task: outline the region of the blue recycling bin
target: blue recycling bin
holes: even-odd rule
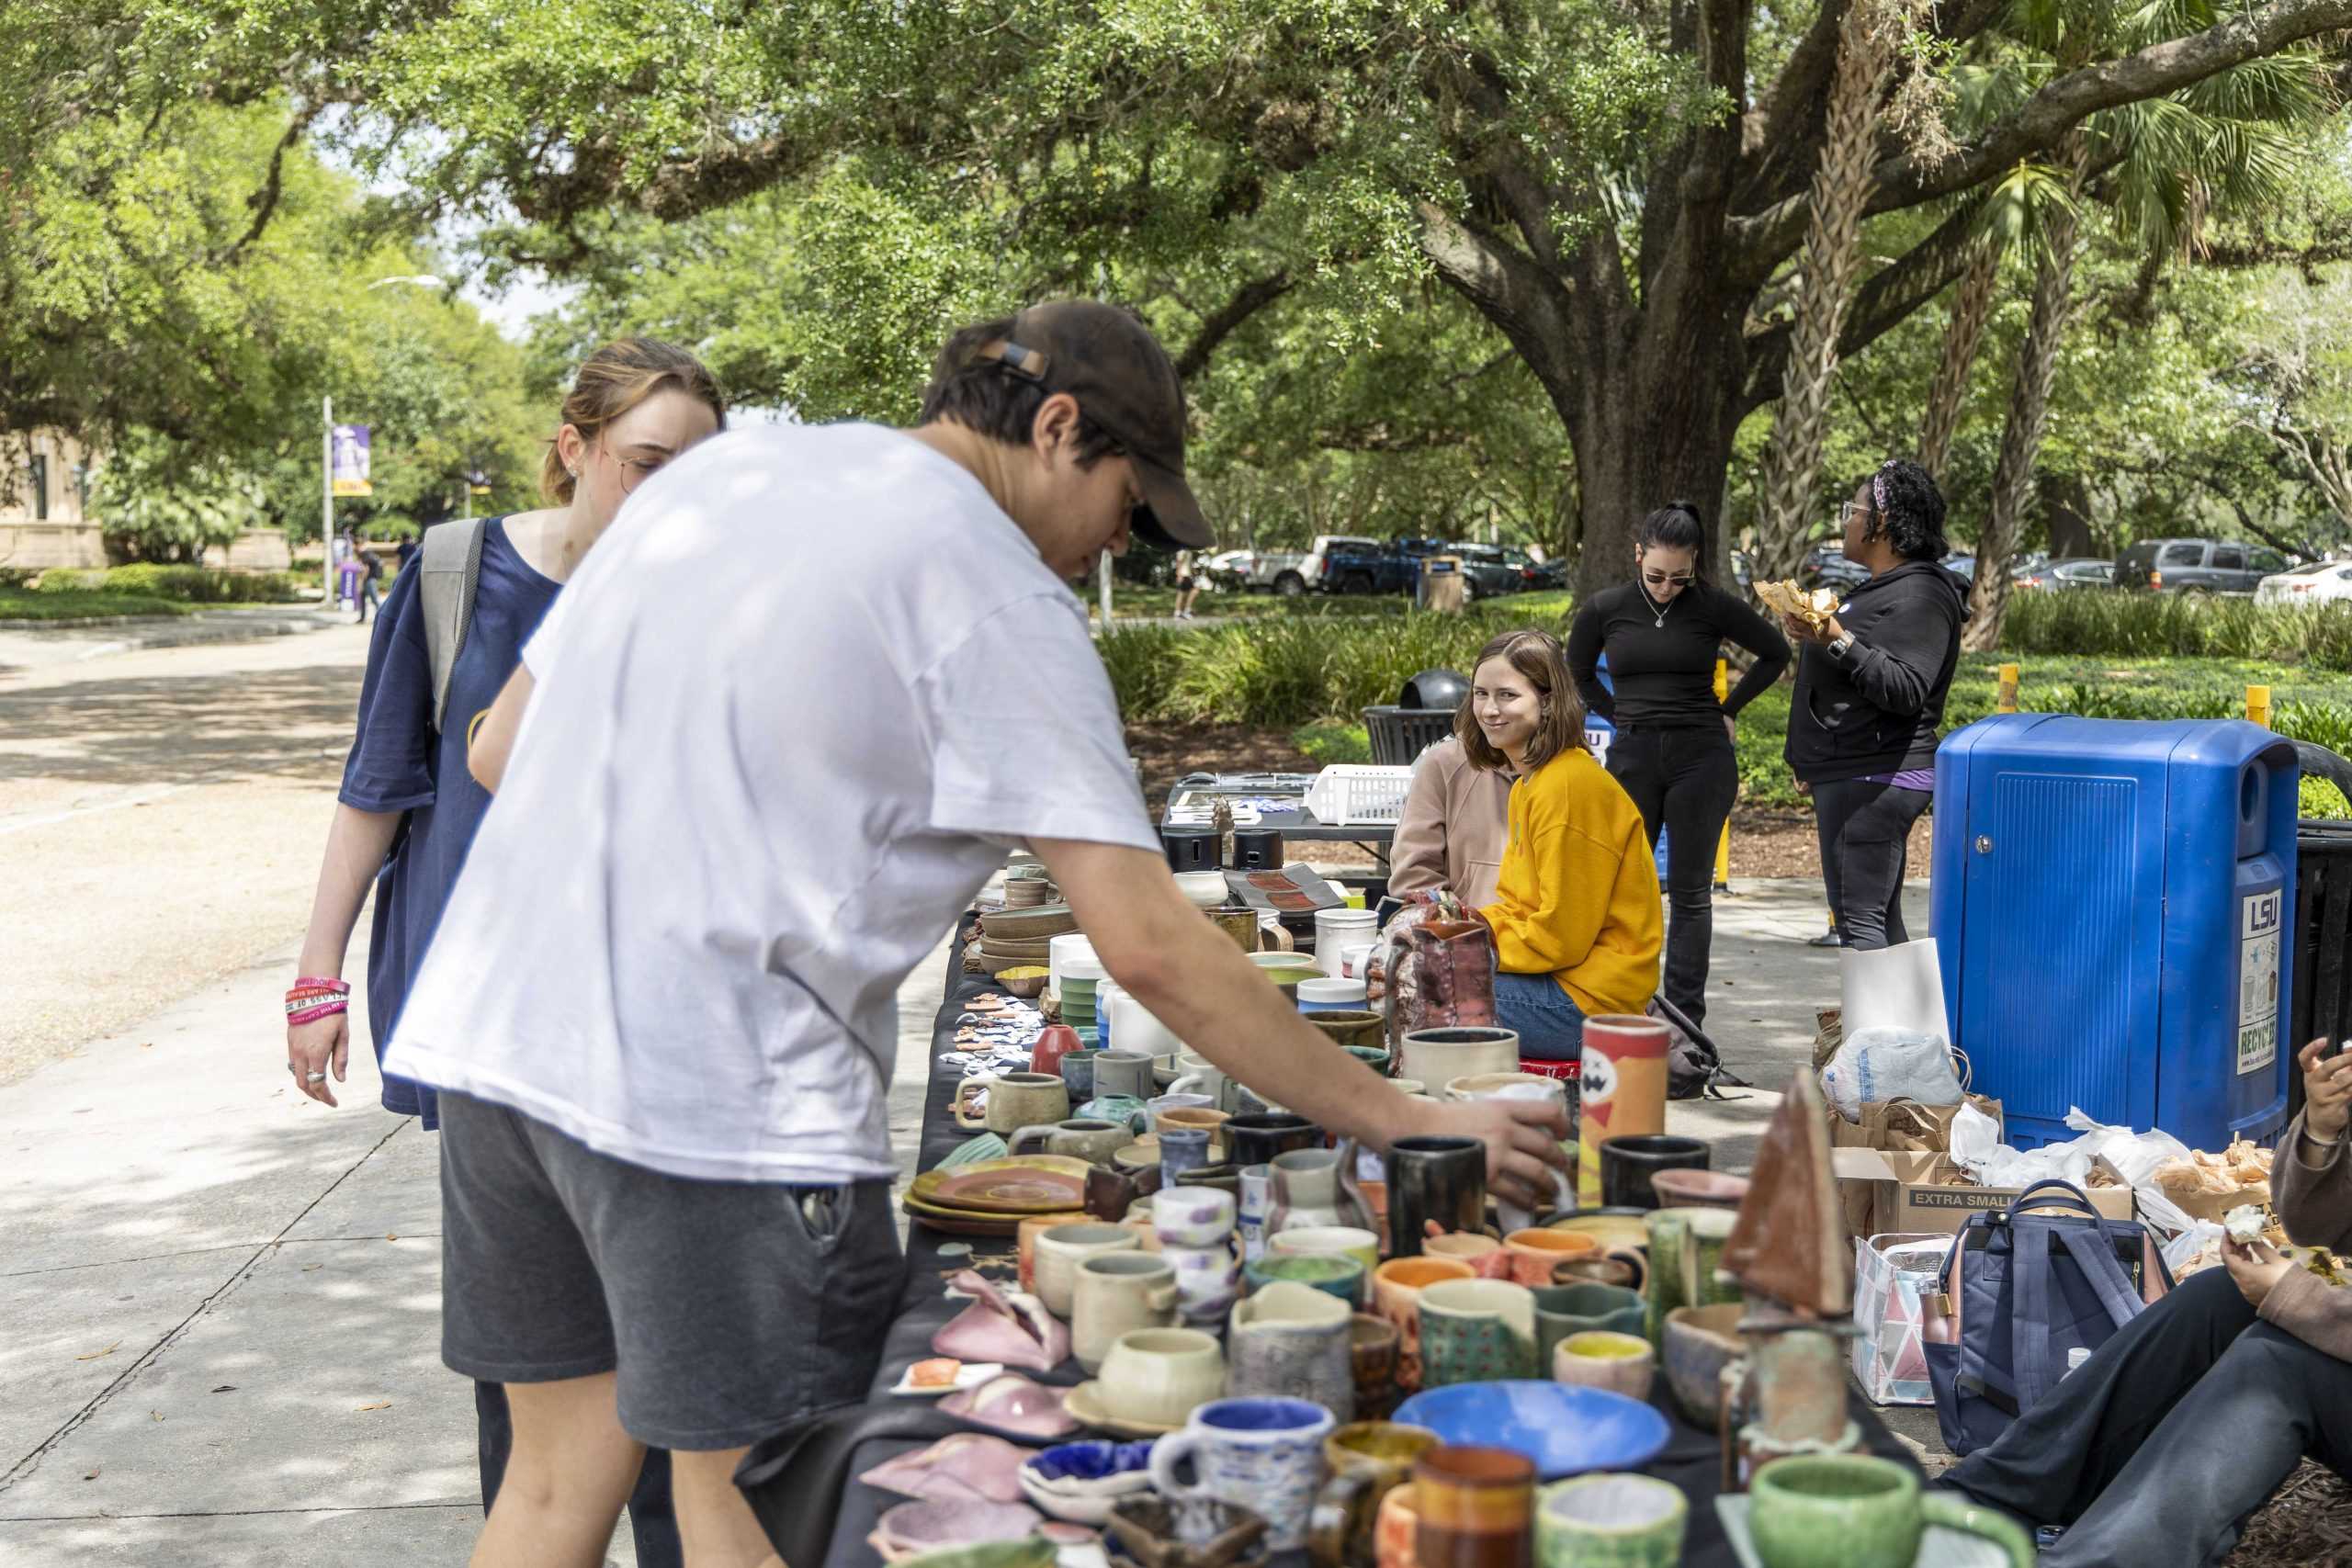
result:
[[[1992,716],[1950,735],[1938,752],[1930,898],[1952,1038],[1973,1064],[1974,1089],[2002,1100],[2010,1142],[2023,1148],[2074,1137],[2063,1121],[2070,1105],[2104,1123],[2167,1131],[2193,1147],[2220,1152],[2235,1136],[2267,1142],[2284,1129],[2292,1048],[2286,1039],[2293,953],[2285,921],[2295,877],[2298,763],[2292,746],[2264,728],[2240,721],[2127,721],[2014,713]]]

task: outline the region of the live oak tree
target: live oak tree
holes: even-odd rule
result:
[[[1739,422],[1779,394],[1791,328],[1762,304],[1802,243],[1844,5],[1782,12],[1742,0],[1546,4],[1278,0],[1244,6],[1172,0],[912,0],[885,7],[846,0],[714,9],[695,0],[647,0],[612,11],[548,0],[454,0],[385,10],[352,60],[387,163],[445,204],[511,203],[513,254],[557,267],[587,265],[616,211],[683,219],[780,189],[820,226],[847,192],[883,192],[914,287],[876,276],[840,306],[844,321],[899,314],[918,342],[940,324],[923,299],[935,233],[983,234],[996,298],[1182,274],[1193,290],[1180,351],[1204,365],[1251,316],[1301,297],[1376,319],[1416,276],[1430,272],[1472,304],[1538,384],[1575,456],[1577,516],[1588,584],[1619,574],[1631,524],[1663,496],[1719,497]],[[2352,23],[2352,0],[2267,0],[2153,44],[2102,49],[2055,73],[1933,165],[1888,140],[1872,167],[1865,220],[1962,196],[2052,152],[2087,114],[2155,97]],[[1855,354],[1937,296],[1967,265],[1972,224],[1957,211],[1860,281],[1838,335],[1841,353]],[[1928,33],[1952,59],[1999,46],[2000,0],[1946,0]]]

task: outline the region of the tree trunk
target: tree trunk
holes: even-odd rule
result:
[[[1955,291],[1939,364],[1928,392],[1920,441],[1919,462],[1940,485],[1966,392],[1969,376],[1992,311],[2000,258],[1998,248],[1988,243],[1981,243],[1970,260]]]
[[[1859,231],[1863,206],[1873,186],[1878,96],[1889,66],[1892,18],[1876,0],[1853,0],[1841,25],[1838,59],[1827,108],[1826,139],[1810,191],[1811,209],[1789,354],[1771,440],[1765,453],[1757,570],[1762,578],[1792,578],[1801,565],[1816,515],[1822,452],[1838,338],[1860,265]]]
[[[1977,549],[1969,622],[1963,631],[1962,647],[1971,652],[1987,652],[1997,649],[2012,586],[2009,572],[2033,479],[2033,468],[2045,431],[2056,354],[2072,310],[2071,284],[2079,227],[2072,208],[2051,217],[2038,269],[2028,331],[2022,344],[1992,488],[1991,510]],[[2084,173],[2085,143],[2080,130],[2071,133],[2064,149],[2074,170],[2069,196],[2079,197]]]
[[[2081,474],[2043,475],[2038,485],[2051,554],[2054,559],[2096,555],[2091,523],[2091,499],[2088,484]]]

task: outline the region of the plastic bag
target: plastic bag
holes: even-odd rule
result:
[[[2098,1122],[2075,1107],[2070,1107],[2064,1122],[2081,1135],[2069,1141],[2023,1152],[1997,1143],[1997,1129],[1989,1118],[1967,1107],[1955,1116],[1951,1133],[1951,1158],[1981,1186],[2019,1188],[2053,1177],[2086,1189],[2094,1168],[2103,1162],[2136,1195],[2138,1217],[2159,1234],[2187,1233],[2195,1224],[2154,1181],[2155,1169],[2188,1154],[2177,1139],[2159,1130],[2139,1133]]]
[[[1910,1098],[1930,1107],[1957,1104],[1964,1092],[1948,1044],[1941,1038],[1920,1032],[1887,1027],[1860,1029],[1846,1035],[1820,1077],[1825,1096],[1848,1122],[1860,1122],[1862,1104]]]

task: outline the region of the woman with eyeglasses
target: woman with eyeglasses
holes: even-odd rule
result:
[[[605,345],[582,364],[543,463],[540,489],[553,506],[484,522],[464,636],[439,689],[427,629],[426,550],[398,576],[379,612],[359,698],[356,736],[349,751],[295,984],[287,996],[286,1066],[301,1091],[331,1107],[338,1103],[330,1083],[345,1080],[349,1043],[346,983],[341,978],[351,932],[371,886],[376,894],[367,982],[369,1025],[379,1062],[492,795],[468,772],[470,736],[519,661],[521,649],[580,563],[644,479],[724,425],[724,402],[714,378],[691,354],[651,339],[628,338]],[[650,1451],[629,1506],[640,1564],[681,1563],[667,1454]],[[514,1435],[503,1385],[477,1383],[484,1508],[495,1498]],[[383,1108],[436,1130],[439,1117],[432,1090],[390,1076],[380,1085]],[[461,586],[449,605],[469,602]]]
[[[1566,645],[1567,666],[1587,706],[1615,725],[1606,766],[1635,804],[1653,851],[1662,830],[1668,836],[1668,933],[1662,993],[1695,1023],[1703,1022],[1712,937],[1712,872],[1718,842],[1736,795],[1736,716],[1786,669],[1791,656],[1786,641],[1745,599],[1711,582],[1705,573],[1709,533],[1694,506],[1678,500],[1654,512],[1641,525],[1634,546],[1635,581],[1592,596],[1576,615]],[[1749,650],[1754,661],[1726,696],[1716,697],[1714,666],[1725,640]],[[1605,654],[1613,691],[1600,681],[1599,662]]]
[[[1900,904],[1909,830],[1931,801],[1939,727],[1956,665],[1968,588],[1939,562],[1948,547],[1942,530],[1946,502],[1928,473],[1917,463],[1890,459],[1860,484],[1840,511],[1844,555],[1871,573],[1821,626],[1784,615],[1787,631],[1803,643],[1783,754],[1814,803],[1827,897],[1846,945],[1870,951],[1909,940]]]

